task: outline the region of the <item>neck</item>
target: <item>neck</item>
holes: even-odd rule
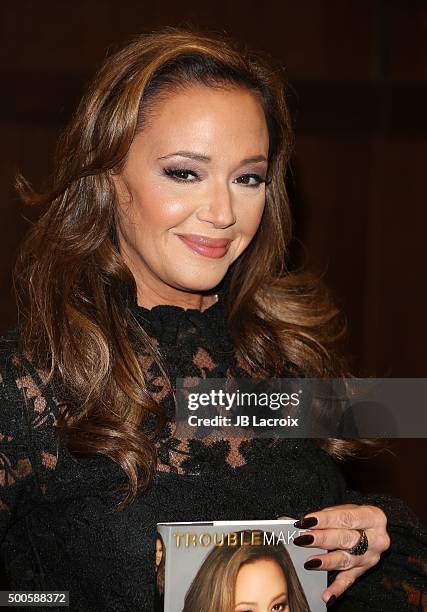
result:
[[[164,295],[154,294],[150,294],[146,291],[141,292],[138,286],[138,294],[137,299],[138,305],[148,309],[150,309],[158,305],[174,305],[186,309],[193,309],[202,311],[202,312],[218,301],[218,294],[202,294],[190,293],[182,291],[178,294],[175,294],[169,298]]]

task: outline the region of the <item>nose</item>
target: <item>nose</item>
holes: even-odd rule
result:
[[[236,221],[235,212],[233,208],[233,204],[232,195],[227,184],[219,181],[212,185],[205,197],[205,204],[199,210],[197,214],[199,220],[208,222],[219,228],[225,228],[233,225]]]

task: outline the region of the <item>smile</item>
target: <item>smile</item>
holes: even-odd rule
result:
[[[191,250],[196,253],[205,257],[214,258],[216,259],[224,257],[228,250],[232,240],[226,239],[211,239],[207,237],[194,235],[190,234],[186,235],[176,234],[177,237]]]

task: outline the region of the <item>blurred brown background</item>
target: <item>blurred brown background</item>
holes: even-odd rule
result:
[[[427,301],[425,277],[427,209],[425,199],[425,161],[427,157],[427,2],[414,0],[283,0],[279,3],[200,1],[148,3],[134,0],[42,1],[17,0],[0,3],[2,94],[0,101],[0,123],[2,150],[1,181],[0,334],[15,323],[15,311],[10,289],[10,272],[21,236],[35,212],[23,210],[13,190],[13,176],[18,168],[37,185],[49,172],[55,140],[71,114],[85,86],[108,51],[142,31],[161,25],[190,25],[224,31],[280,58],[294,91],[291,97],[297,137],[293,184],[296,239],[305,246],[310,266],[323,272],[350,321],[349,351],[356,374],[374,376],[427,377],[426,355],[427,337],[425,320]],[[427,522],[424,491],[426,439],[393,441],[391,450],[372,461],[359,461],[347,467],[352,485],[364,491],[382,491],[400,496]]]

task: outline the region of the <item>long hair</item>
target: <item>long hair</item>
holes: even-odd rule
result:
[[[164,594],[165,584],[165,576],[166,554],[166,548],[163,541],[162,537],[157,533],[156,540],[156,556],[157,554],[157,545],[159,542],[161,549],[161,558],[159,564],[156,563],[156,591],[158,596]]]
[[[285,179],[294,141],[281,70],[271,60],[240,47],[221,36],[207,35],[183,29],[168,28],[141,36],[107,59],[94,79],[60,141],[51,186],[42,194],[36,193],[21,175],[16,183],[24,203],[44,205],[46,209],[23,243],[13,277],[17,296],[21,349],[46,373],[44,381],[58,380],[65,409],[57,427],[67,431],[69,450],[75,454],[99,453],[107,456],[120,465],[128,477],[128,492],[121,507],[131,502],[139,487],[150,486],[157,465],[151,434],[143,433],[139,427],[147,415],[158,415],[158,430],[165,424],[161,409],[147,391],[146,376],[134,344],[152,356],[164,374],[165,368],[158,351],[132,317],[130,303],[136,300],[136,283],[117,246],[118,208],[111,174],[123,168],[132,140],[150,119],[150,111],[160,98],[195,83],[210,87],[242,87],[252,91],[262,103],[269,131],[269,178],[264,215],[256,237],[228,272],[230,277],[226,317],[227,327],[241,359],[251,368],[261,368],[269,375],[281,373],[284,357],[296,364],[308,377],[340,376],[344,368],[333,347],[342,330],[342,320],[319,281],[303,272],[288,272],[285,262],[291,237],[291,218]],[[344,440],[323,440],[319,443],[336,457],[351,453],[358,443]]]
[[[286,580],[290,612],[309,612],[309,606],[295,568],[284,544],[280,542],[276,545],[264,544],[241,544],[241,533],[245,538],[252,535],[251,529],[237,532],[237,542],[235,546],[215,546],[202,563],[186,594],[184,603],[183,612],[232,612],[235,608],[235,588],[239,570],[246,564],[267,559],[276,562],[281,569]],[[256,530],[257,534],[269,533],[261,530]]]

